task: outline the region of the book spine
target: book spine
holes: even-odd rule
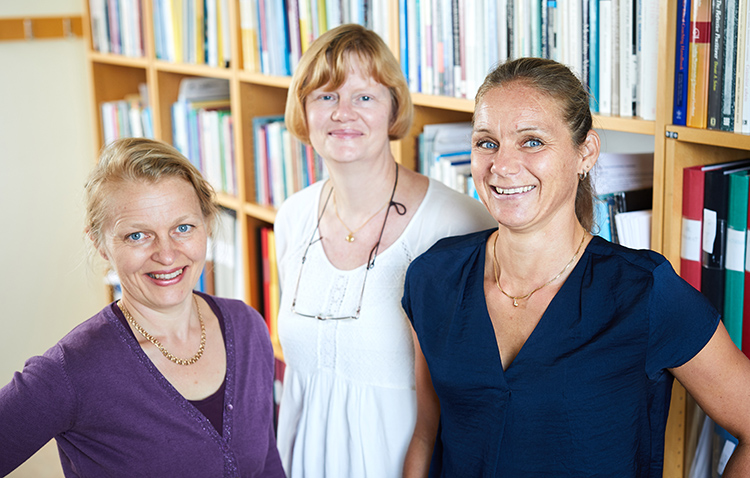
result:
[[[724,323],[731,338],[737,347],[741,349],[742,337],[744,286],[745,253],[748,206],[748,178],[747,171],[730,174],[729,181],[729,203],[728,208],[727,231],[725,290],[724,305]]]
[[[689,61],[690,13],[691,0],[678,0],[677,7],[677,31],[675,59],[676,58],[674,86],[673,122],[676,125],[686,126],[687,108],[688,84],[687,78]]]
[[[693,0],[691,8],[691,32],[689,62],[689,82],[686,126],[705,129],[707,124],[707,102],[709,74],[711,24],[711,6],[709,0]]]
[[[613,49],[612,42],[612,28],[611,24],[612,16],[611,12],[612,4],[612,0],[599,0],[599,17],[600,21],[599,32],[599,94],[598,98],[599,108],[599,113],[605,115],[612,115],[612,71],[613,65],[611,53]]]
[[[599,40],[600,35],[599,30],[599,0],[589,0],[589,88],[591,96],[590,101],[590,108],[594,114],[599,112],[599,106],[597,100],[600,96],[599,89],[600,67],[600,54],[599,49],[600,45]]]
[[[711,23],[710,53],[709,68],[709,76],[707,104],[707,129],[720,129],[721,105],[721,94],[723,86],[723,58],[725,46],[725,35],[724,31],[726,10],[726,0],[712,0]]]
[[[734,131],[735,86],[736,76],[737,42],[738,8],[738,0],[725,0],[726,10],[725,23],[724,60],[722,66],[722,79],[723,77],[721,100],[721,115],[720,128],[724,131]]]
[[[745,73],[745,67],[744,63],[746,43],[746,26],[747,0],[739,0],[738,6],[737,23],[737,39],[736,44],[737,46],[735,66],[736,77],[734,81],[735,82],[734,111],[734,132],[738,133],[742,133],[742,119],[744,103],[743,98],[743,89]]]

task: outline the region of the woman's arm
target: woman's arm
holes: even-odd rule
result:
[[[414,432],[406,454],[403,473],[404,478],[427,477],[438,428],[440,413],[440,403],[433,386],[427,364],[416,335],[412,329],[415,353],[415,380],[417,400],[417,417]]]
[[[739,444],[736,448],[724,472],[724,478],[745,477],[750,476],[750,362],[731,340],[723,324],[721,323],[708,343],[698,354],[685,364],[671,371],[704,410],[713,420],[739,440]]]

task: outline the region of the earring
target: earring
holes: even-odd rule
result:
[[[578,176],[580,181],[581,181],[585,180],[588,174],[588,170],[584,170],[583,173],[579,173]]]

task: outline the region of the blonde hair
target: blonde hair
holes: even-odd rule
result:
[[[390,140],[402,139],[408,132],[413,121],[413,106],[409,90],[399,64],[386,44],[376,33],[356,24],[345,24],[328,31],[315,40],[302,57],[293,76],[288,92],[285,115],[286,128],[301,141],[309,144],[309,132],[306,115],[305,100],[311,92],[324,86],[334,90],[341,86],[346,80],[349,73],[352,54],[356,55],[367,69],[366,73],[376,81],[389,89],[392,101],[389,135]]]
[[[86,231],[96,249],[100,249],[102,238],[102,229],[109,216],[111,205],[108,199],[113,188],[124,182],[146,181],[153,183],[165,178],[182,178],[191,184],[195,190],[210,235],[217,221],[219,208],[215,201],[215,194],[213,188],[202,176],[199,170],[175,148],[163,142],[142,138],[125,138],[114,141],[102,150],[97,165],[90,175],[85,186],[86,215],[85,222]]]

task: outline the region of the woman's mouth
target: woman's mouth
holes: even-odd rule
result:
[[[160,280],[168,280],[176,278],[184,272],[184,268],[182,268],[170,273],[165,274],[153,273],[149,273],[148,276],[155,279]]]
[[[493,190],[500,195],[508,195],[519,194],[531,191],[536,187],[534,186],[524,186],[512,188],[502,188],[492,186]]]

